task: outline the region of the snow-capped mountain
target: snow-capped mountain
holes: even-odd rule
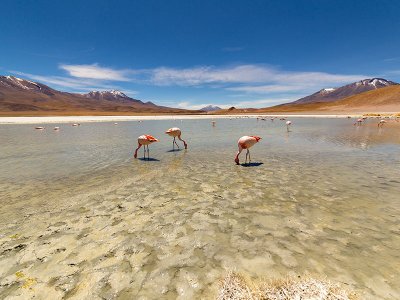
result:
[[[51,88],[46,85],[28,80],[12,76],[0,76],[0,112],[17,112],[21,114],[34,112],[39,115],[41,111],[44,114],[53,113],[72,114],[85,112],[90,114],[95,113],[107,112],[107,114],[120,113],[142,113],[146,112],[157,113],[178,113],[185,112],[185,110],[159,106],[151,102],[145,102],[131,98],[122,92],[117,90],[105,91],[95,91],[85,94],[62,92]]]
[[[86,94],[84,94],[85,97],[90,98],[98,99],[105,98],[113,99],[124,98],[130,98],[122,92],[117,90],[111,90],[109,91],[92,91]]]
[[[23,79],[13,76],[0,76],[0,88],[2,88],[14,90],[26,91],[39,92],[45,94],[50,95],[54,94],[55,90],[52,89],[45,85],[35,82],[29,80]]]
[[[200,109],[202,111],[209,112],[214,111],[221,110],[221,108],[217,106],[209,105],[207,106],[206,106]]]
[[[297,104],[301,104],[323,102],[330,102],[345,98],[354,95],[359,94],[371,90],[387,87],[387,86],[398,85],[398,83],[384,79],[380,78],[374,78],[370,79],[366,79],[356,82],[337,88],[326,88],[319,91],[311,95],[302,98],[298,100],[291,103]]]
[[[385,79],[379,78],[373,78],[371,79],[366,79],[359,81],[354,84],[357,86],[367,86],[372,87],[375,89],[385,87],[392,85],[396,85],[399,84],[392,81],[389,81]]]

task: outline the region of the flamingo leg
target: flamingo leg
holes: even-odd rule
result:
[[[174,150],[175,145],[175,136],[172,143],[173,145],[173,152],[175,149]]]
[[[147,159],[150,160],[149,153],[149,147],[147,144]]]
[[[179,150],[179,146],[176,141],[176,137],[174,137],[174,142],[176,145]]]
[[[249,164],[251,161],[250,151],[248,150],[247,149],[249,158]]]
[[[143,157],[144,161],[146,158],[146,146],[145,144],[143,150],[144,148]]]

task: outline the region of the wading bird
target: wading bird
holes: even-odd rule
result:
[[[386,120],[380,120],[378,124],[378,127],[383,127],[383,126],[386,122]]]
[[[146,159],[146,151],[147,153],[147,157],[149,160],[149,152],[148,145],[155,142],[158,142],[158,139],[150,135],[142,135],[138,137],[138,146],[136,149],[134,154],[134,158],[137,158],[137,153],[139,149],[143,146],[144,146],[144,159]]]
[[[183,142],[185,149],[187,149],[187,144],[181,137],[181,130],[179,128],[175,127],[173,128],[168,129],[165,133],[172,137],[173,137],[173,150],[175,150],[175,144],[179,150],[179,146],[176,141],[176,138]]]
[[[249,159],[249,164],[251,160],[249,149],[251,147],[258,142],[261,138],[262,137],[254,136],[242,136],[238,141],[238,148],[239,148],[237,153],[235,159],[236,164],[239,164],[239,156],[241,152],[245,149],[247,150],[246,154],[246,158],[245,163],[247,162],[247,156]]]
[[[289,132],[289,128],[292,123],[291,121],[287,121],[286,123],[288,133]]]

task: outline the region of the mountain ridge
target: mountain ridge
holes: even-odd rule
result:
[[[47,115],[52,114],[98,114],[110,114],[149,113],[199,113],[199,111],[195,111],[166,107],[157,105],[149,101],[147,102],[132,98],[120,91],[115,90],[105,91],[94,91],[84,94],[72,93],[59,91],[41,83],[36,82],[12,76],[0,76],[0,112],[3,116],[12,114],[16,115],[31,114],[38,115],[43,114]]]
[[[336,88],[326,88],[319,91],[310,95],[289,103],[285,103],[285,105],[296,104],[302,104],[322,102],[331,102],[358,94],[368,91],[394,85],[399,85],[398,83],[381,78],[368,78],[355,82]]]

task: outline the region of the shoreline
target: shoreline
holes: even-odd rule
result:
[[[268,117],[281,117],[304,118],[345,118],[349,117],[356,118],[362,116],[362,114],[288,114],[241,114],[219,115],[214,115],[210,114],[206,115],[167,115],[135,116],[44,116],[22,117],[0,117],[0,124],[4,125],[9,124],[41,124],[64,123],[74,123],[78,122],[82,123],[99,122],[114,122],[118,121],[122,122],[131,121],[156,120],[164,120],[211,119],[243,118],[255,118],[259,116]]]

